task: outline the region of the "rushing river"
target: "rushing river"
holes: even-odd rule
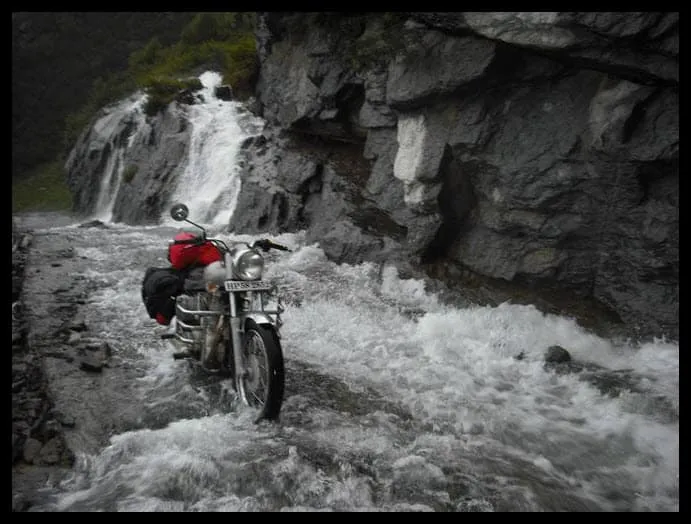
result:
[[[31,510],[258,511],[563,511],[677,511],[679,498],[679,349],[676,343],[659,341],[635,347],[596,337],[569,319],[546,315],[529,306],[509,305],[459,308],[443,305],[420,281],[400,279],[394,267],[337,265],[327,260],[318,245],[305,245],[302,234],[283,234],[273,239],[294,249],[292,253],[269,254],[268,275],[282,286],[287,303],[282,333],[287,369],[286,398],[279,423],[254,425],[251,413],[223,398],[223,384],[201,384],[185,362],[173,360],[171,343],[157,338],[165,329],[148,318],[139,295],[144,267],[165,264],[165,244],[176,229],[171,226],[140,228],[114,224],[105,230],[62,225],[34,229],[37,249],[62,240],[73,246],[76,260],[73,273],[89,290],[86,323],[110,343],[120,362],[129,363],[139,371],[128,386],[137,426],[114,435],[108,446],[96,453],[80,455],[71,478],[46,494],[46,503]],[[553,343],[568,348],[574,359],[598,364],[607,370],[626,370],[632,386],[607,395],[580,374],[560,374],[544,369],[544,351]],[[103,382],[103,387],[122,388],[124,384]]]
[[[286,365],[286,396],[279,422],[252,424],[252,413],[236,405],[224,382],[208,383],[196,376],[183,361],[173,360],[174,347],[158,337],[165,329],[148,318],[140,297],[140,284],[146,267],[167,265],[164,252],[178,225],[166,218],[154,228],[109,223],[107,229],[79,228],[76,222],[57,223],[52,216],[33,215],[24,219],[34,230],[36,249],[49,251],[52,243],[69,244],[75,250],[71,273],[87,291],[86,323],[112,346],[118,363],[137,369],[129,384],[102,382],[104,388],[128,388],[127,421],[101,450],[80,453],[72,475],[60,485],[46,489],[45,502],[31,508],[35,511],[679,511],[679,345],[666,339],[638,345],[600,338],[578,326],[572,319],[542,314],[535,307],[505,304],[495,307],[446,305],[417,280],[403,280],[391,266],[334,264],[327,259],[318,244],[305,244],[303,232],[271,237],[294,251],[268,254],[268,277],[279,283],[287,303],[282,336]],[[216,100],[210,93],[221,77],[202,74],[207,101],[190,110],[193,138],[188,167],[174,197],[190,205],[190,219],[206,224],[221,238],[240,186],[233,167],[240,142],[262,128],[235,103]],[[626,378],[614,389],[605,390],[583,373],[557,373],[544,367],[544,353],[551,344],[566,347],[576,361],[598,365],[601,374]],[[100,200],[109,206],[114,196],[102,194]]]

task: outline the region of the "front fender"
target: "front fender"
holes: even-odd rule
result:
[[[264,325],[268,324],[274,327],[275,323],[273,320],[268,314],[260,312],[252,312],[244,315],[244,319],[243,324],[245,324],[247,320],[253,320],[256,324],[260,325]]]

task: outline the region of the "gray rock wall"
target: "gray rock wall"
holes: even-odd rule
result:
[[[131,224],[157,223],[168,200],[175,188],[177,178],[185,168],[191,129],[186,118],[176,101],[154,117],[143,118],[141,114],[126,110],[127,104],[105,109],[82,134],[67,160],[68,183],[73,194],[74,210],[77,214],[88,215],[95,213],[104,173],[109,162],[116,162],[123,171],[120,186],[113,208],[113,217],[115,221]],[[117,154],[117,149],[122,149],[122,156]],[[130,170],[130,177],[124,174]]]
[[[445,267],[444,275],[473,274],[549,294],[554,289],[578,299],[594,299],[639,334],[678,336],[679,200],[678,13],[369,13],[269,13],[259,15],[256,44],[261,66],[252,110],[267,119],[267,131],[244,144],[241,191],[230,230],[253,233],[307,230],[308,241],[317,242],[337,261],[395,260],[414,268]],[[181,171],[190,136],[185,118],[174,103],[161,115],[148,121],[123,161],[137,171],[121,191],[114,209],[114,219],[134,224],[157,221]],[[104,165],[116,144],[129,139],[134,123],[123,118],[105,139],[97,124],[82,137],[67,164],[77,212],[92,211]],[[450,276],[451,287],[463,283]]]
[[[579,297],[594,298],[640,332],[677,336],[678,320],[678,13],[412,13],[395,35],[403,43],[393,54],[369,67],[353,69],[352,52],[380,22],[376,15],[361,17],[333,14],[330,23],[315,25],[311,14],[287,15],[263,14],[258,35],[261,65],[257,96],[264,117],[285,135],[320,137],[319,153],[311,146],[287,147],[268,134],[261,148],[248,143],[247,159],[268,181],[263,186],[248,172],[241,197],[253,205],[239,208],[232,222],[255,231],[308,226],[311,235],[339,259],[375,258],[402,252],[417,263],[435,260],[467,268],[478,274],[539,288],[556,286]],[[366,164],[335,163],[345,140]],[[260,201],[262,220],[250,211]]]
[[[115,221],[131,224],[158,223],[170,198],[176,187],[176,183],[186,166],[191,129],[184,114],[175,103],[154,118],[150,118],[128,149],[126,165],[137,170],[129,182],[123,182],[115,203],[113,217]]]

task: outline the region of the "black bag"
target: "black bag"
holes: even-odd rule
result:
[[[183,291],[186,272],[175,269],[171,267],[165,268],[150,267],[146,270],[141,289],[143,301],[149,317],[156,320],[159,324],[168,325],[175,314],[175,297],[179,296]]]

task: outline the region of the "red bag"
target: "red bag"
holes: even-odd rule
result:
[[[188,268],[194,266],[205,266],[213,262],[222,260],[222,255],[216,246],[211,241],[206,241],[200,245],[185,243],[174,243],[169,246],[168,251],[168,258],[174,268],[179,270]],[[197,238],[195,234],[187,232],[180,232],[174,238],[175,241],[185,241]]]

